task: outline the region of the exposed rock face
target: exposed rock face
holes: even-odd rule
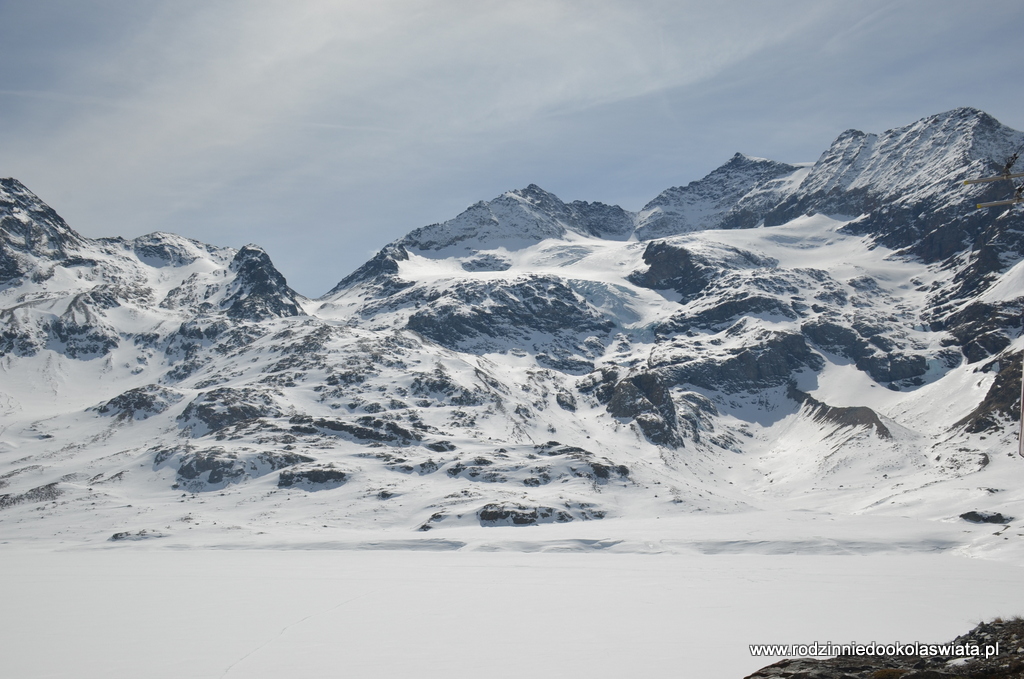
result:
[[[344,278],[331,290],[323,297],[328,298],[337,294],[360,283],[379,281],[390,285],[389,290],[393,292],[408,286],[412,283],[395,281],[392,277],[399,273],[399,262],[408,260],[409,256],[403,244],[391,244],[382,249],[372,258],[355,271]]]
[[[879,418],[875,411],[866,406],[840,407],[831,406],[815,399],[809,395],[790,386],[789,396],[808,407],[810,417],[816,421],[833,424],[842,427],[863,427],[872,428],[877,436],[884,439],[891,439],[892,435],[890,431]]]
[[[271,317],[295,316],[301,313],[297,296],[288,287],[284,277],[275,269],[265,251],[257,246],[247,245],[237,252],[229,267],[236,275],[228,296],[222,303],[229,317],[246,320],[260,321]]]
[[[4,494],[0,495],[0,509],[11,507],[23,503],[33,503],[50,502],[60,497],[63,493],[56,482],[30,489],[24,493],[16,494]]]
[[[176,466],[176,483],[173,488],[182,488],[191,492],[199,492],[222,489],[228,485],[242,482],[302,463],[312,463],[314,458],[293,453],[265,452],[258,453],[229,451],[219,447],[200,450],[159,450],[154,458],[154,466],[160,467],[170,462]]]
[[[176,391],[155,385],[149,385],[129,390],[97,407],[97,412],[106,415],[114,416],[117,420],[142,420],[162,413],[182,399],[182,395]]]
[[[457,348],[481,337],[497,342],[524,340],[532,333],[596,332],[607,333],[614,325],[586,306],[582,298],[556,278],[532,276],[501,286],[459,284],[444,297],[429,302],[429,306],[410,315],[407,326],[449,348]]]
[[[725,356],[704,358],[681,355],[671,358],[667,357],[658,362],[662,372],[673,384],[688,385],[733,393],[751,389],[761,389],[785,385],[795,372],[805,368],[820,369],[823,365],[822,359],[816,354],[812,353],[803,336],[796,333],[761,331],[749,346],[727,352]]]
[[[960,515],[960,518],[972,523],[984,523],[1007,524],[1011,523],[1015,517],[1005,516],[998,512],[970,511]]]
[[[665,241],[654,240],[648,244],[643,255],[643,261],[650,266],[646,271],[632,273],[629,278],[634,284],[656,290],[673,289],[685,298],[693,298],[705,289],[717,272],[716,268],[712,263],[705,261],[682,247],[674,246]]]
[[[0,179],[0,283],[5,283],[27,274],[32,270],[35,258],[72,265],[89,265],[88,259],[74,257],[83,240],[77,233],[70,229],[61,217],[16,179]]]
[[[189,403],[178,418],[183,427],[191,431],[193,436],[201,436],[263,417],[278,417],[283,414],[271,394],[264,390],[250,389],[238,389],[223,387],[202,394]]]
[[[281,472],[279,476],[278,487],[283,488],[294,487],[312,491],[317,490],[326,490],[339,487],[348,480],[351,474],[331,466],[308,466],[303,468],[289,469]]]
[[[686,186],[668,189],[642,208],[636,233],[639,239],[647,240],[699,230],[719,228],[752,228],[763,218],[762,213],[783,195],[784,187],[772,185],[772,181],[797,172],[797,167],[768,160],[748,157],[737,153],[731,160],[704,178]],[[756,198],[751,193],[769,193]]]
[[[576,201],[567,205],[550,193],[531,183],[527,188],[509,192],[489,202],[480,201],[452,220],[414,230],[400,242],[404,247],[427,252],[444,250],[472,242],[472,249],[487,249],[495,246],[514,245],[518,242],[534,242],[549,238],[562,238],[568,232],[616,240],[624,240],[632,234],[634,226],[633,216],[618,206]]]
[[[647,439],[653,443],[674,446],[683,446],[683,441],[677,430],[678,423],[676,409],[669,390],[659,374],[647,372],[618,381],[607,405],[608,413],[613,416],[635,420]]]
[[[1020,352],[1004,354],[999,362],[996,377],[982,401],[969,415],[957,422],[955,426],[962,427],[968,432],[977,433],[994,430],[1007,422],[1015,422],[1020,420],[1020,408],[1021,362],[1022,356]]]

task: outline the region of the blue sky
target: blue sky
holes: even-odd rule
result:
[[[1020,26],[1024,25],[1024,5],[1017,0],[963,3],[942,0],[719,2],[511,0],[407,0],[364,2],[313,0],[0,0],[0,176],[16,176],[86,236],[135,236],[160,229],[235,248],[250,242],[262,245],[299,293],[320,296],[380,247],[419,226],[450,218],[477,201],[535,182],[565,200],[603,201],[636,210],[664,189],[701,178],[737,151],[787,162],[814,161],[845,128],[879,132],[958,106],[980,107],[1011,127],[1024,129]]]

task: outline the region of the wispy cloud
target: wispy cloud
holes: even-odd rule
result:
[[[898,88],[941,79],[942,68],[917,58],[970,11],[927,2],[751,2],[518,0],[268,1],[55,0],[51,3],[6,3],[0,31],[0,58],[16,66],[0,76],[2,174],[19,175],[86,233],[132,235],[159,228],[223,243],[262,242],[278,262],[305,262],[295,268],[321,288],[358,265],[357,253],[500,190],[539,180],[611,194],[566,196],[616,200],[634,189],[649,196],[669,184],[694,179],[736,150],[803,154],[820,142],[810,131],[848,126],[847,112],[871,106],[920,114]],[[328,262],[324,253],[300,253],[296,232],[325,243],[358,242]],[[952,54],[995,49],[972,34]],[[886,54],[901,55],[907,75],[886,66]],[[751,140],[774,140],[775,146],[750,148]]]

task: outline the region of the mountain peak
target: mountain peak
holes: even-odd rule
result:
[[[685,185],[668,189],[644,206],[640,213],[636,233],[640,241],[720,227],[727,214],[743,197],[773,181],[797,171],[798,167],[766,159],[736,153],[726,162],[703,178]]]
[[[730,166],[734,167],[741,166],[749,166],[763,164],[776,164],[776,162],[769,159],[753,156],[739,152],[737,152],[721,167],[726,167]]]
[[[527,188],[509,191],[489,201],[475,203],[453,219],[419,228],[411,232],[399,242],[406,248],[423,252],[435,252],[455,247],[465,250],[499,248],[517,249],[526,244],[550,238],[560,238],[565,236],[567,213],[565,204],[555,196],[531,183]]]
[[[542,212],[552,216],[561,216],[565,209],[565,203],[552,193],[545,190],[535,184],[531,183],[526,188],[513,190],[503,195],[514,197],[522,200],[534,208]]]
[[[0,182],[0,282],[4,282],[22,275],[32,268],[32,259],[39,257],[54,260],[64,260],[84,242],[83,238],[68,226],[61,217],[18,180],[4,177]]]
[[[249,244],[239,250],[230,264],[230,270],[236,273],[229,297],[223,302],[229,316],[249,320],[263,320],[270,317],[296,316],[302,313],[296,294],[287,285],[286,279],[274,266],[265,250],[257,245]]]
[[[938,120],[955,119],[966,120],[975,119],[987,122],[998,122],[996,119],[984,111],[973,107],[963,106],[965,107],[959,107],[927,117],[921,120]]]

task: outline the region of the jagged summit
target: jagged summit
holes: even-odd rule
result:
[[[247,246],[238,251],[210,246],[174,234],[152,233],[130,240],[119,238],[86,239],[69,227],[52,209],[16,180],[0,180],[0,265],[7,302],[0,310],[0,355],[29,357],[51,350],[74,359],[88,360],[112,354],[159,318],[158,325],[168,322],[189,323],[223,314],[232,319],[256,321],[301,314],[300,300],[260,246]]]
[[[565,206],[558,198],[534,185],[530,185],[525,189],[507,192],[490,201],[480,201],[453,219],[414,230],[400,241],[405,247],[425,252],[440,251],[457,247],[464,250],[504,247],[516,249],[524,244],[550,238],[562,238],[566,232],[566,226],[559,218],[565,215]]]
[[[731,220],[736,220],[739,213],[751,211],[751,202],[778,200],[798,181],[801,169],[795,166],[736,153],[730,160],[702,179],[681,187],[675,187],[667,190],[643,207],[639,214],[636,235],[641,241],[697,231],[732,226]],[[788,182],[774,181],[788,177]]]
[[[297,316],[302,313],[298,295],[288,287],[285,278],[273,265],[268,255],[260,246],[249,244],[239,250],[229,265],[229,270],[236,274],[229,287],[229,294],[221,305],[231,317],[258,321],[273,317]]]
[[[940,192],[944,193],[959,180],[966,178],[1003,154],[1007,148],[1024,141],[1024,135],[1000,124],[992,117],[976,109],[962,108],[922,119],[912,124],[877,134],[868,134],[855,130],[844,132],[819,159],[804,182],[800,193],[806,198],[834,193],[871,195],[877,199],[892,199],[899,195],[902,201]]]
[[[782,224],[803,214],[827,214],[857,218],[846,227],[850,232],[869,235],[878,243],[930,262],[944,260],[967,248],[1018,248],[1020,212],[1012,212],[992,230],[992,214],[975,209],[976,203],[1001,197],[1007,190],[996,183],[969,187],[962,186],[963,179],[992,174],[1024,140],[1024,134],[1005,126],[978,109],[960,108],[875,135],[852,130],[843,133],[819,158],[798,189],[765,214],[766,225]],[[977,262],[974,279],[989,273],[999,266],[986,250]]]
[[[452,220],[416,229],[396,243],[408,248],[427,253],[445,251],[450,248],[458,248],[464,251],[500,248],[515,250],[548,238],[561,239],[572,233],[621,240],[628,238],[634,228],[633,215],[617,206],[577,201],[566,204],[556,196],[531,183],[525,188],[507,192],[489,201],[481,201],[473,205]]]

